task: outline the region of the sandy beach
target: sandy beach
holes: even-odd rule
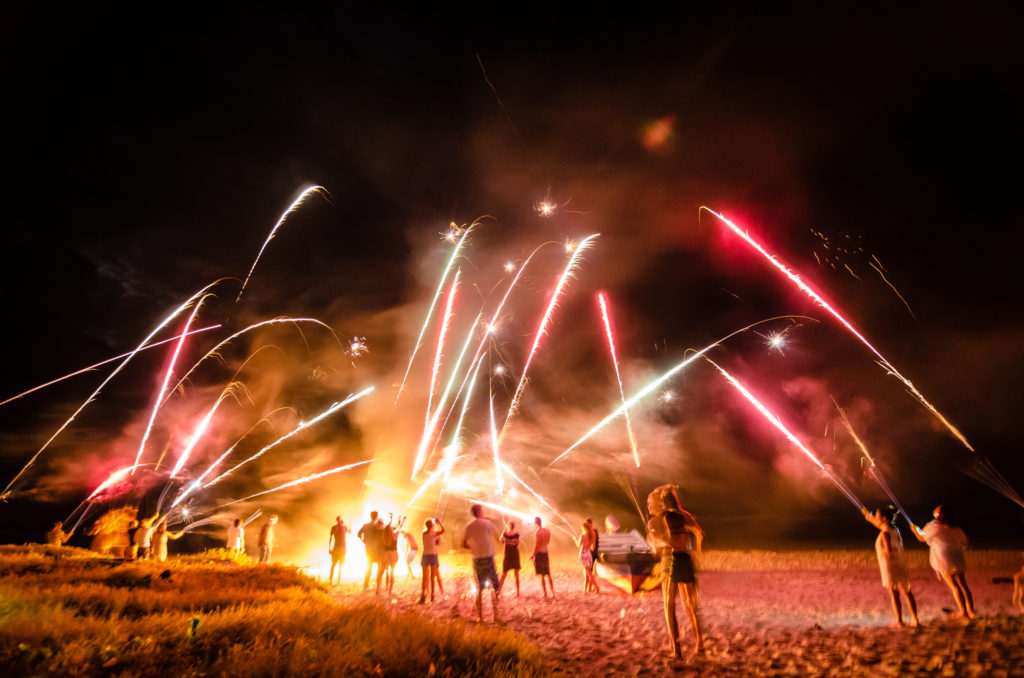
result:
[[[993,582],[993,578],[1008,577],[1021,568],[1020,552],[980,551],[968,553],[968,577],[979,616],[972,621],[948,619],[953,597],[928,567],[925,551],[908,552],[922,627],[891,628],[894,619],[886,591],[881,587],[873,553],[866,551],[707,552],[699,576],[702,595],[702,613],[708,637],[706,656],[674,660],[669,654],[660,591],[626,595],[603,581],[600,595],[582,594],[582,573],[572,560],[564,559],[554,564],[557,599],[542,599],[539,582],[526,558],[521,581],[521,597],[515,598],[514,580],[507,579],[499,607],[500,625],[524,635],[542,648],[551,666],[559,675],[626,676],[694,675],[737,676],[761,675],[886,676],[926,675],[949,676],[1024,676],[1024,619],[1010,607],[1012,584]],[[392,596],[379,597],[350,582],[336,587],[337,596],[375,598],[398,614],[428,615],[440,620],[475,620],[474,585],[464,554],[442,556],[445,595],[431,604],[418,605],[419,579],[409,579],[402,567]],[[679,610],[684,646],[692,643],[688,625]],[[484,604],[485,623],[494,623],[489,595]]]

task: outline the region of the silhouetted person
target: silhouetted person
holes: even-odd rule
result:
[[[328,548],[331,559],[331,567],[329,577],[329,584],[333,582],[335,569],[337,566],[338,574],[338,581],[341,582],[341,571],[345,562],[346,554],[347,534],[350,532],[348,527],[344,522],[340,515],[336,517],[336,524],[331,527],[329,538]]]

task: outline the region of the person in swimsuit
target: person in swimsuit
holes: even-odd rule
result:
[[[903,543],[899,530],[895,527],[894,523],[899,514],[895,507],[890,506],[887,511],[877,510],[872,514],[865,508],[862,512],[866,520],[879,529],[879,533],[875,543],[876,554],[881,573],[882,585],[888,590],[898,626],[903,626],[900,592],[901,590],[911,614],[913,627],[919,626],[916,601],[912,592],[909,571],[905,560]]]
[[[592,524],[585,521],[581,526],[581,532],[580,537],[576,540],[579,548],[579,559],[584,572],[584,593],[599,593],[599,588],[594,577],[593,572],[594,561],[593,558],[593,545],[596,539],[596,533],[593,528]]]
[[[535,535],[535,543],[534,550],[531,557],[534,563],[536,573],[541,579],[543,594],[544,599],[548,597],[547,588],[548,583],[550,583],[551,593],[552,600],[555,596],[552,576],[551,578],[548,548],[550,540],[550,529],[543,527],[541,516],[534,519],[537,527]]]
[[[427,519],[425,523],[425,528],[422,534],[423,552],[421,558],[422,579],[421,588],[421,595],[417,603],[423,604],[426,600],[426,595],[429,584],[431,602],[434,602],[434,586],[436,582],[440,594],[444,596],[442,583],[439,573],[438,548],[441,536],[446,532],[437,519]]]
[[[675,657],[681,657],[678,622],[675,611],[675,604],[678,591],[690,621],[695,641],[695,654],[704,653],[704,635],[699,615],[697,600],[698,593],[693,556],[700,553],[705,533],[692,515],[681,508],[675,485],[665,485],[655,489],[648,497],[648,507],[651,517],[648,522],[648,540],[656,552],[661,555],[663,600],[672,652]]]
[[[521,568],[519,548],[520,536],[515,530],[515,522],[509,521],[504,532],[501,535],[500,540],[504,545],[503,571],[499,585],[499,590],[503,587],[505,579],[509,571],[514,571],[516,586],[516,597],[519,597],[520,591],[519,572]]]
[[[929,545],[929,563],[940,579],[944,581],[952,593],[958,608],[958,613],[954,614],[954,618],[963,617],[973,618],[975,614],[972,594],[966,580],[964,550],[967,545],[967,539],[963,530],[955,526],[951,512],[940,505],[933,510],[934,520],[925,525],[923,529],[911,524],[912,530],[918,540]]]

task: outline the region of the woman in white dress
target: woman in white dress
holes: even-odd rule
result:
[[[880,530],[875,543],[876,554],[880,569],[882,584],[889,592],[898,627],[903,625],[900,591],[910,611],[913,626],[919,626],[916,601],[911,589],[909,570],[905,560],[903,541],[899,531],[894,524],[899,514],[896,508],[891,506],[885,511],[878,509],[872,514],[865,508],[863,512],[865,519]]]
[[[951,513],[940,505],[933,510],[933,520],[922,529],[912,524],[913,531],[918,540],[929,545],[929,563],[939,578],[946,583],[954,597],[959,611],[953,616],[973,618],[975,614],[972,594],[966,582],[964,549],[967,545],[967,538],[962,529],[954,526]]]

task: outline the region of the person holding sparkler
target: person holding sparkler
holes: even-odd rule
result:
[[[683,510],[674,485],[669,484],[657,488],[648,495],[648,507],[651,517],[648,522],[648,541],[661,556],[663,597],[666,620],[674,657],[681,657],[678,622],[675,611],[675,603],[678,589],[691,624],[695,640],[695,654],[704,653],[704,636],[697,604],[698,593],[693,556],[700,553],[704,532],[691,514]]]
[[[505,579],[509,571],[514,571],[516,587],[516,597],[520,596],[520,589],[519,572],[521,568],[519,548],[520,536],[515,530],[515,521],[509,521],[505,530],[500,537],[500,540],[504,545],[503,571],[499,585],[499,589],[503,587]]]
[[[333,583],[335,567],[338,569],[338,580],[340,585],[341,575],[341,571],[344,564],[346,553],[346,537],[350,530],[340,515],[336,517],[336,524],[331,528],[329,538],[328,548],[331,558],[331,566],[328,583]]]
[[[160,520],[153,533],[152,538],[152,557],[159,562],[163,562],[167,560],[168,551],[167,547],[169,539],[177,540],[185,534],[184,530],[174,533],[167,531],[166,516]]]
[[[466,526],[462,543],[463,548],[470,550],[473,557],[473,563],[477,584],[476,606],[479,622],[483,623],[482,602],[483,590],[489,582],[493,592],[493,607],[494,619],[498,621],[498,596],[500,585],[494,562],[494,545],[499,536],[493,523],[484,516],[482,504],[473,504],[470,511],[475,519]]]
[[[899,531],[894,524],[900,512],[894,507],[890,505],[886,511],[878,509],[872,514],[866,508],[862,511],[865,519],[880,530],[875,543],[876,554],[880,569],[883,588],[888,590],[898,626],[904,626],[899,592],[901,590],[911,614],[913,627],[919,626],[916,601],[911,589],[909,569],[905,560],[903,542]]]
[[[967,545],[967,539],[963,530],[955,526],[951,511],[940,505],[933,510],[933,520],[922,529],[912,524],[912,529],[918,540],[929,545],[929,563],[940,579],[944,581],[952,593],[958,608],[958,613],[954,614],[954,618],[964,617],[973,618],[975,614],[972,595],[965,578],[966,565],[964,555],[964,549]]]
[[[443,595],[443,587],[439,572],[438,549],[441,537],[446,531],[436,519],[427,519],[425,523],[425,528],[422,535],[423,549],[421,560],[422,576],[421,595],[418,601],[419,605],[425,603],[428,581],[430,590],[430,601],[434,602],[434,587],[435,581],[441,595]]]
[[[536,516],[535,521],[537,528],[535,535],[535,545],[531,558],[534,562],[535,572],[541,579],[542,589],[544,598],[548,598],[547,587],[550,583],[551,593],[551,598],[555,599],[553,580],[551,576],[549,556],[548,550],[551,534],[548,528],[543,527],[542,517]]]
[[[46,543],[55,546],[61,546],[67,543],[67,542],[74,533],[74,529],[67,533],[63,532],[63,521],[59,521],[53,524],[53,528],[46,534]]]

